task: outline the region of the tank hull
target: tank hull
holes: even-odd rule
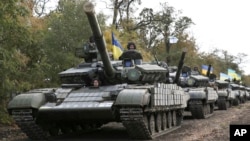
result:
[[[36,105],[38,107],[33,107],[27,104],[20,108],[19,105],[12,106],[13,102],[10,102],[8,109],[10,113],[14,118],[19,126],[31,139],[38,140],[49,138],[49,135],[57,135],[61,132],[66,133],[80,127],[84,130],[88,127],[93,128],[97,128],[106,123],[114,121],[122,123],[126,128],[131,138],[136,139],[151,139],[158,136],[172,131],[178,129],[181,125],[183,117],[183,112],[186,106],[189,97],[182,89],[182,88],[174,84],[169,84],[159,83],[155,85],[140,86],[136,85],[129,85],[120,89],[122,85],[99,87],[101,88],[81,88],[77,90],[59,88],[49,95],[55,94],[57,98],[53,101],[48,101],[48,96],[44,93],[39,93],[39,97],[36,96],[37,92],[35,93],[29,92],[18,97],[14,98],[14,103],[20,100],[19,98],[23,95],[29,95],[25,101],[29,101],[30,102],[38,100],[36,98],[43,97],[44,101]]]
[[[217,99],[216,104],[218,108],[218,110],[226,110],[232,106],[234,99],[235,101],[235,96],[233,92],[232,94],[232,91],[228,89],[221,89],[223,90],[218,90],[218,101]]]
[[[113,102],[106,102],[100,103],[88,102],[90,103],[82,102],[77,102],[75,103],[61,104],[60,106],[56,106],[50,107],[50,104],[47,104],[39,108],[38,116],[38,120],[42,119],[41,120],[46,118],[46,120],[53,121],[77,121],[75,120],[83,121],[81,120],[88,121],[96,121],[94,120],[101,121],[113,121],[115,120],[115,116],[113,115],[112,106]]]
[[[218,94],[217,93],[213,88],[208,87],[206,87],[201,88],[188,88],[188,93],[190,97],[187,108],[184,110],[191,112],[193,118],[200,119],[208,118],[209,117],[213,115],[214,111],[215,102],[216,102],[218,98]]]

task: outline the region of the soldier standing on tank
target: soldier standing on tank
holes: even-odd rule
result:
[[[127,47],[128,50],[124,52],[123,53],[119,58],[119,60],[122,60],[127,58],[134,59],[138,59],[142,60],[143,59],[141,53],[136,50],[136,46],[134,42],[128,42]]]
[[[94,36],[90,36],[89,39],[88,43],[90,51],[91,50],[95,50],[96,48],[95,39],[94,41]]]
[[[199,75],[200,73],[200,72],[197,66],[196,65],[193,69],[192,74],[195,75]]]
[[[93,62],[98,60],[98,53],[94,38],[94,36],[90,36],[88,42],[83,45],[83,50],[85,51],[83,51],[85,55],[84,56],[85,62]]]

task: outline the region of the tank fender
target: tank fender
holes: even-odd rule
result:
[[[189,93],[190,99],[206,99],[206,97],[207,97],[205,92],[203,91],[192,91],[192,90],[187,93]]]
[[[148,105],[150,101],[150,95],[147,89],[125,89],[123,90],[119,93],[115,102],[114,105],[119,106],[130,106],[128,105],[135,106],[141,106]]]
[[[34,93],[30,94],[22,94],[18,95],[11,100],[8,105],[8,109],[23,108],[33,108],[38,109],[41,105],[45,104],[46,100],[45,95],[44,93]]]

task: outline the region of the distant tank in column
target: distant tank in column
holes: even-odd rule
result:
[[[182,70],[182,74],[180,78],[179,85],[188,93],[190,97],[187,108],[184,110],[191,112],[193,118],[199,119],[203,119],[213,115],[214,111],[215,102],[217,101],[218,97],[217,91],[213,84],[216,77],[215,75],[211,74],[210,75],[210,71],[211,65],[209,65],[209,68],[206,76],[200,74],[197,70],[193,70],[189,67],[188,66],[184,66]]]

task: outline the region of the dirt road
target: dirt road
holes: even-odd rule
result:
[[[229,130],[230,124],[246,124],[250,125],[250,102],[248,102],[240,105],[236,107],[233,107],[225,111],[220,111],[216,110],[213,116],[206,119],[196,120],[198,119],[192,119],[187,115],[190,113],[185,113],[186,115],[181,128],[178,129],[168,134],[153,139],[153,141],[167,141],[165,140],[172,141],[229,141]],[[108,141],[112,140],[113,141],[128,141],[130,140],[126,131],[122,124],[118,123],[111,123],[104,126],[100,129],[95,131],[78,134],[74,134],[61,136],[52,138],[49,140],[55,141],[59,140],[68,141],[82,141],[86,140],[87,141],[104,141],[104,140]],[[18,127],[14,126],[10,127],[11,126],[6,126],[0,125],[0,141],[29,141],[25,134],[20,131]]]

